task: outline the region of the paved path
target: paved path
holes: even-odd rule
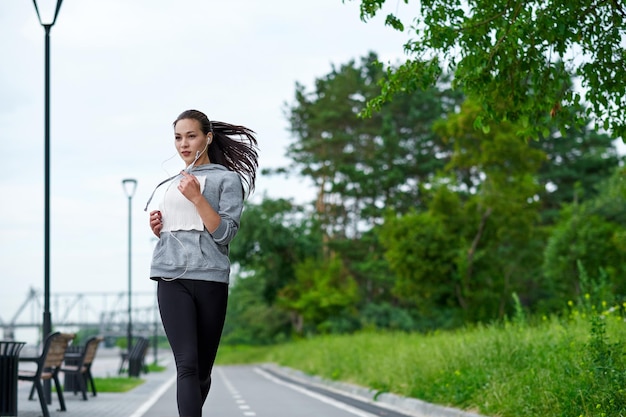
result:
[[[371,417],[375,416],[396,417],[406,417],[410,414],[382,407],[362,400],[357,401],[352,397],[325,389],[313,387],[309,384],[302,384],[277,372],[275,367],[242,365],[240,366],[220,366],[215,369],[211,391],[203,410],[203,416],[238,417],[259,417],[263,416],[280,417]],[[177,416],[175,385],[171,386],[145,413],[143,417]]]
[[[376,393],[370,390],[352,385],[328,381],[306,375],[298,371],[267,364],[256,366],[219,366],[214,369],[212,389],[203,411],[205,417],[371,417],[376,416],[399,417],[482,417],[477,415],[388,394],[377,395],[377,401],[373,400]],[[101,393],[83,402],[81,394],[65,393],[66,412],[58,412],[59,405],[56,394],[52,392],[52,402],[49,406],[50,417],[176,417],[175,372],[170,353],[159,353],[159,362],[166,365],[166,371],[142,374],[143,384],[126,393]],[[116,376],[119,364],[119,351],[100,349],[93,366],[94,377]],[[18,417],[38,417],[42,415],[38,399],[28,401],[28,396],[31,384],[20,380],[18,396]]]

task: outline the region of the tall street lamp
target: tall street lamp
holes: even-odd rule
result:
[[[45,89],[44,160],[44,274],[44,300],[43,323],[43,334],[42,341],[52,330],[52,326],[50,308],[50,30],[55,23],[63,0],[33,0],[38,19],[45,32]],[[44,380],[44,393],[48,404],[51,403],[51,389],[50,380]]]
[[[132,294],[131,277],[131,234],[131,216],[132,198],[136,190],[137,182],[135,179],[123,179],[122,184],[125,192],[128,198],[128,314],[127,337],[128,358],[130,359],[130,354],[132,346],[132,306],[131,299]]]

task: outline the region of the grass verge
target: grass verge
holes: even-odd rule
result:
[[[624,346],[626,339],[626,325],[623,318],[609,314],[583,314],[575,312],[566,319],[546,318],[531,326],[524,321],[486,326],[476,326],[452,332],[425,334],[391,332],[364,332],[356,334],[319,336],[276,346],[255,348],[221,346],[217,362],[221,364],[270,362],[297,369],[332,380],[338,380],[439,404],[479,413],[486,416],[519,417],[551,416],[598,417],[626,415],[626,362]]]

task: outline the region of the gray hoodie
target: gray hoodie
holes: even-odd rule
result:
[[[199,179],[203,188],[202,193],[212,207],[221,216],[221,223],[212,235],[201,223],[198,230],[186,225],[185,221],[180,221],[173,226],[164,227],[168,222],[168,216],[175,217],[175,213],[161,208],[164,226],[153,254],[150,275],[151,279],[188,279],[214,281],[228,283],[230,273],[229,244],[238,231],[243,205],[243,188],[239,175],[218,164],[208,164],[194,167],[190,173]],[[182,175],[170,182],[164,196],[164,202],[173,197],[182,198],[169,193],[180,193],[177,187]]]

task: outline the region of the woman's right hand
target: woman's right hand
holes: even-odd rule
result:
[[[149,222],[151,230],[152,230],[156,237],[160,237],[160,233],[163,226],[162,220],[161,213],[159,210],[155,210],[151,212],[150,213]]]

